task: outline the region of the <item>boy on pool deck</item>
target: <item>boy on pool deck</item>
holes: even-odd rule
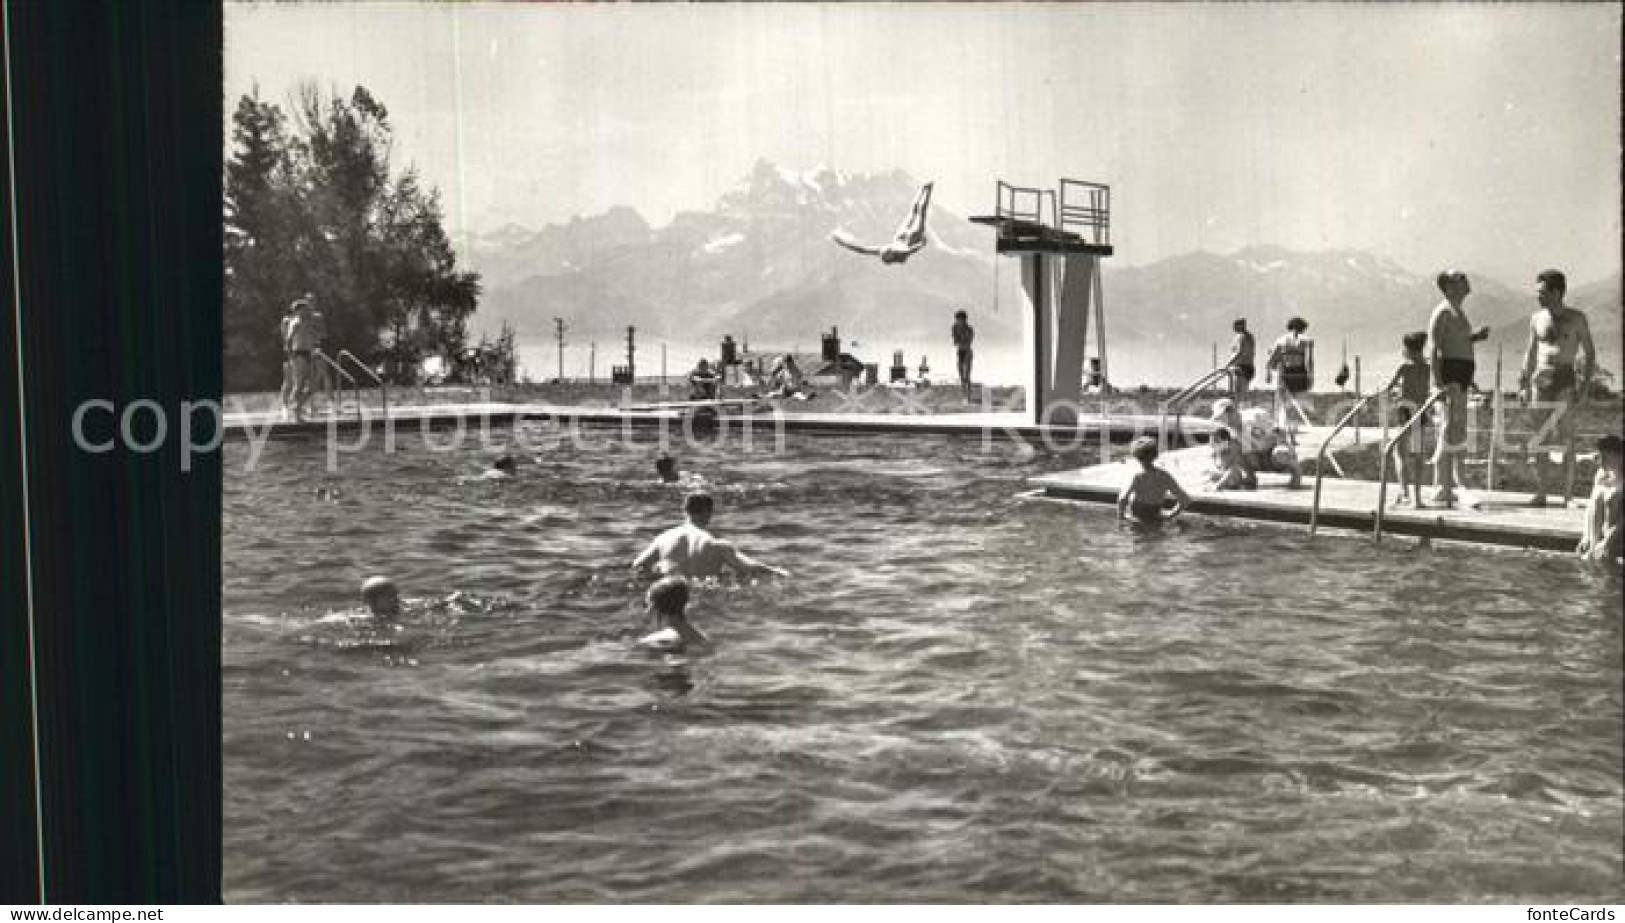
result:
[[[1118,519],[1126,519],[1130,511],[1140,522],[1159,522],[1175,518],[1190,503],[1187,493],[1169,473],[1154,464],[1158,452],[1156,440],[1142,435],[1131,444],[1131,453],[1141,466],[1141,470],[1135,473],[1120,493],[1118,500]],[[1164,515],[1163,502],[1170,497],[1176,500],[1175,506]]]
[[[638,646],[661,651],[674,652],[683,650],[688,644],[709,645],[709,638],[689,622],[686,615],[686,609],[690,596],[689,582],[681,576],[670,576],[657,581],[648,590],[646,596],[646,612],[652,616],[656,624],[656,630],[638,640]]]
[[[1427,339],[1427,332],[1412,332],[1403,337],[1404,360],[1383,390],[1396,393],[1401,403],[1398,408],[1400,425],[1406,423],[1431,394],[1432,369],[1423,352]],[[1399,451],[1400,467],[1400,495],[1394,502],[1395,507],[1409,502],[1409,490],[1414,487],[1414,506],[1419,509],[1427,507],[1422,495],[1422,470],[1428,421],[1422,420],[1414,426]]]
[[[397,622],[402,616],[402,607],[398,588],[390,578],[379,576],[373,576],[364,581],[361,588],[361,596],[366,607],[374,618],[381,622]]]

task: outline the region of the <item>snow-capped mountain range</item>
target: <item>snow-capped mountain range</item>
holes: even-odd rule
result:
[[[841,250],[827,239],[833,229],[844,228],[863,241],[885,242],[907,211],[921,181],[901,172],[857,176],[826,169],[797,174],[762,161],[709,211],[679,213],[666,227],[652,227],[630,206],[534,231],[513,225],[468,241],[463,257],[485,280],[477,326],[491,330],[507,319],[526,340],[551,334],[554,316],[564,319],[577,338],[595,336],[608,343],[634,324],[644,342],[673,342],[695,355],[711,353],[723,334],[747,338],[754,348],[816,348],[819,333],[835,326],[866,360],[886,364],[893,349],[904,349],[912,365],[925,352],[946,371],[952,354],[947,333],[955,309],[966,309],[978,331],[979,361],[990,380],[1018,381],[1023,368],[1018,264],[993,255],[993,232],[933,204],[928,224],[929,246],[903,265],[891,266]],[[1397,359],[1401,334],[1421,328],[1440,297],[1432,278],[1361,251],[1298,252],[1258,245],[1231,254],[1190,253],[1138,267],[1105,262],[1104,283],[1110,366],[1118,383],[1176,384],[1194,377],[1210,366],[1212,343],[1224,354],[1233,317],[1247,317],[1263,348],[1294,314],[1304,317],[1319,345],[1322,385],[1327,388],[1344,351],[1362,357],[1367,376],[1385,375]],[[1465,266],[1475,285],[1466,309],[1475,322],[1491,324],[1496,334],[1479,356],[1492,370],[1496,346],[1505,345],[1510,376],[1521,359],[1528,313],[1535,308],[1531,285],[1513,286]],[[1570,302],[1590,315],[1604,366],[1618,373],[1621,363],[1621,284],[1619,276],[1593,284],[1571,278]],[[1113,233],[1120,240],[1133,229],[1118,226]]]

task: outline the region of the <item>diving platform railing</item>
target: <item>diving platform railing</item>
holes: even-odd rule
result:
[[[1380,543],[1383,535],[1384,517],[1389,470],[1389,462],[1395,447],[1417,426],[1421,424],[1429,410],[1449,393],[1447,389],[1439,389],[1434,392],[1410,417],[1398,431],[1383,444],[1379,468],[1379,482],[1374,527],[1374,540]],[[1446,432],[1440,431],[1439,439],[1447,438]]]
[[[334,372],[344,382],[348,382],[354,397],[358,417],[361,411],[361,403],[358,384],[355,379],[337,362],[320,349],[316,349],[311,352],[314,357]],[[333,396],[333,390],[330,379],[326,391],[330,410],[335,417],[339,415],[344,390],[342,386],[338,389],[340,401],[335,402]]]
[[[1016,186],[997,179],[994,215],[970,216],[972,222],[992,226],[998,231],[996,250],[1000,253],[1026,253],[1030,252],[1075,253],[1108,256],[1112,253],[1110,234],[1110,187],[1103,184],[1061,178],[1058,190]]]
[[[1206,372],[1185,388],[1163,402],[1159,409],[1159,435],[1158,442],[1159,452],[1166,452],[1168,447],[1168,438],[1167,418],[1170,411],[1175,411],[1175,428],[1179,429],[1183,406],[1219,379],[1229,377],[1231,370],[1227,367],[1219,367]]]
[[[1382,395],[1385,392],[1377,392],[1358,401],[1338,422],[1323,441],[1316,455],[1316,470],[1313,497],[1310,510],[1310,534],[1315,535],[1318,525],[1318,517],[1322,493],[1322,483],[1326,465],[1329,460],[1341,476],[1345,476],[1333,457],[1329,455],[1330,448],[1338,433],[1349,426],[1370,401]]]
[[[348,350],[341,350],[338,355],[339,362],[347,361],[358,369],[378,387],[381,397],[383,417],[387,419],[389,415],[388,389],[383,379],[373,370]],[[360,405],[358,390],[357,396],[358,414]]]

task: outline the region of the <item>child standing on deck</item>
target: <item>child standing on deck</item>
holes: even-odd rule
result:
[[[1151,523],[1174,519],[1189,504],[1189,498],[1186,492],[1172,475],[1154,464],[1158,451],[1156,440],[1142,435],[1131,444],[1131,453],[1141,467],[1123,488],[1118,499],[1118,519],[1126,519],[1130,512],[1141,522]],[[1171,497],[1176,501],[1175,506],[1164,515],[1164,502]]]
[[[1402,337],[1404,360],[1383,390],[1399,397],[1399,423],[1404,426],[1431,395],[1431,368],[1423,353],[1427,340],[1426,332],[1413,332]],[[1414,486],[1414,508],[1425,508],[1421,485],[1423,458],[1425,450],[1427,420],[1421,420],[1415,425],[1399,447],[1401,495],[1392,504],[1398,506],[1411,502],[1409,492]]]

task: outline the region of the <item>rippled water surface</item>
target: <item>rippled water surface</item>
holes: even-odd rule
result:
[[[607,435],[545,449],[510,482],[473,480],[486,454],[430,452],[421,438],[344,457],[330,474],[320,443],[273,442],[249,473],[245,443],[226,446],[224,651],[225,893],[231,901],[1511,901],[1621,900],[1621,590],[1617,579],[1592,576],[1564,557],[1394,544],[1195,518],[1156,534],[1115,529],[1109,510],[1017,500],[1024,477],[1078,462],[950,438],[790,437],[785,454],[728,445],[684,450],[683,464],[710,477],[719,505],[714,531],[794,573],[792,579],[703,587],[690,612],[717,643],[715,652],[673,661],[633,649],[642,589],[625,565],[658,530],[679,520],[681,492],[651,482],[652,445]],[[384,637],[322,619],[353,605],[361,578],[390,573],[418,603],[406,631]]]

